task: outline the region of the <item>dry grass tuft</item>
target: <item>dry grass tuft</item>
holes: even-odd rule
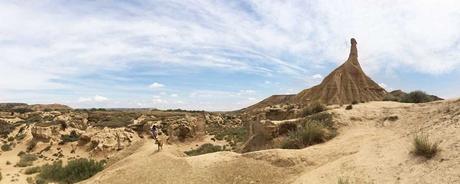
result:
[[[413,141],[414,147],[414,151],[413,151],[415,155],[422,156],[428,159],[430,159],[436,155],[439,150],[439,146],[438,143],[434,143],[430,141],[428,135],[417,135],[414,139],[414,143]]]

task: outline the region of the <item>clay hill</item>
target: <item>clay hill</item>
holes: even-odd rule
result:
[[[345,63],[338,67],[332,72],[318,85],[302,91],[296,95],[274,95],[246,109],[250,109],[264,107],[268,105],[272,105],[284,103],[305,104],[309,104],[313,102],[319,102],[325,104],[348,104],[354,101],[359,102],[377,101],[382,99],[387,93],[386,91],[364,73],[358,60],[357,41],[352,37],[350,52],[349,56]]]

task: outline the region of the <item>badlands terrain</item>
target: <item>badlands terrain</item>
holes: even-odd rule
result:
[[[0,183],[64,183],[111,184],[140,183],[305,183],[310,184],[336,183],[340,184],[351,183],[419,183],[460,183],[460,100],[453,99],[447,100],[418,91],[408,93],[398,90],[388,92],[365,74],[358,60],[357,42],[352,38],[349,58],[317,85],[292,95],[274,95],[256,104],[240,110],[229,112],[214,112],[177,110],[138,109],[73,109],[61,104],[33,105],[18,103],[0,103],[0,138],[1,142],[0,163]],[[159,141],[165,144],[159,151],[149,131],[152,125],[159,127]]]

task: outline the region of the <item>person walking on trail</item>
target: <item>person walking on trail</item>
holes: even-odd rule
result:
[[[156,125],[153,125],[151,128],[151,130],[152,136],[154,140],[159,140],[157,139],[158,133],[158,129]]]

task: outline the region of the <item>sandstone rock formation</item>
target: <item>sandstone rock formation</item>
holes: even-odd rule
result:
[[[315,102],[319,102],[325,104],[346,104],[354,102],[362,102],[383,100],[384,95],[388,93],[375,82],[366,75],[362,69],[358,60],[357,41],[352,37],[350,52],[349,56],[345,63],[340,66],[332,72],[318,85],[302,91],[296,95],[275,95],[268,98],[255,105],[248,107],[247,110],[278,104],[285,104],[290,103],[307,105]]]

